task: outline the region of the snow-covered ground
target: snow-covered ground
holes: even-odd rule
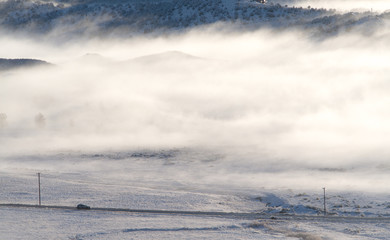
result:
[[[3,159],[0,175],[2,189],[0,203],[38,204],[38,187],[37,172],[41,172],[41,186],[42,204],[52,206],[75,206],[80,203],[86,204],[94,208],[118,208],[148,210],[187,211],[247,213],[259,214],[257,219],[254,214],[249,217],[167,213],[139,213],[100,211],[82,211],[66,209],[54,209],[0,206],[0,234],[3,239],[115,239],[202,239],[206,238],[223,239],[386,239],[390,233],[390,206],[389,195],[365,192],[328,191],[326,196],[327,218],[323,218],[323,189],[304,191],[297,189],[271,188],[260,184],[241,186],[235,178],[228,178],[226,182],[221,180],[227,169],[206,170],[214,165],[225,164],[213,155],[196,153],[186,150],[164,151],[145,151],[94,153],[65,153],[50,155],[32,155],[18,158]],[[278,178],[279,173],[275,173],[267,177]],[[187,163],[185,157],[195,158]],[[307,176],[306,180],[311,181],[311,177]],[[203,159],[197,163],[196,158]]]
[[[8,208],[1,208],[1,220],[0,233],[3,238],[10,239],[292,239],[316,240],[321,239],[387,239],[389,232],[389,222],[349,221],[324,221],[320,220],[312,221],[299,220],[295,221],[271,220],[249,220],[222,218],[217,217],[152,214],[138,214],[103,212],[85,211],[73,211],[25,208],[18,209]]]
[[[157,1],[76,2],[0,1],[0,239],[342,239],[388,239],[390,235],[390,173],[388,137],[390,132],[389,63],[389,38],[387,4],[382,1],[319,1],[269,1],[265,4],[248,0]],[[41,174],[42,205],[51,206],[75,206],[81,203],[93,207],[88,211],[65,208],[38,208],[6,204],[38,205],[38,187],[37,173]],[[95,208],[114,208],[167,211],[161,213],[102,211]],[[30,62],[46,63],[24,68]],[[324,187],[326,191],[326,217],[324,211]]]

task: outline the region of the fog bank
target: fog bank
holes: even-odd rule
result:
[[[289,184],[299,185],[305,182],[304,169],[329,172],[326,177],[340,172],[357,170],[359,174],[345,177],[346,185],[359,180],[363,172],[387,171],[389,154],[387,143],[390,102],[387,90],[389,86],[389,61],[388,32],[382,31],[369,37],[351,33],[319,42],[305,36],[305,32],[276,32],[265,30],[224,34],[210,28],[168,37],[97,40],[70,43],[61,49],[34,41],[29,41],[1,36],[0,43],[8,46],[2,54],[8,58],[28,57],[55,63],[55,67],[0,72],[0,106],[1,120],[0,155],[8,159],[17,159],[22,155],[55,154],[61,152],[76,151],[97,153],[131,151],[135,149],[199,149],[218,154],[216,166],[220,166],[222,174],[201,175],[205,183],[214,181],[213,176],[222,182],[238,175],[237,185],[250,183],[258,173],[269,174],[269,178],[260,181],[272,181],[273,172],[280,172],[279,180],[286,182],[293,176],[290,171],[297,171]],[[267,186],[278,186],[279,182],[269,182]],[[184,174],[185,170],[177,168],[178,172]],[[186,180],[197,179],[197,174]],[[361,183],[368,188],[368,182]]]

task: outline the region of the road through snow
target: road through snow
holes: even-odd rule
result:
[[[384,228],[390,224],[390,217],[357,217],[323,216],[292,215],[280,214],[220,212],[148,210],[144,209],[104,208],[91,208],[91,210],[77,210],[76,207],[66,206],[15,204],[0,204],[0,210],[3,218],[12,212],[15,223],[9,222],[0,227],[0,236],[5,237],[9,236],[13,239],[54,239],[108,239],[128,239],[129,237],[139,239],[148,239],[157,237],[161,239],[177,238],[182,239],[223,238],[238,239],[299,239],[308,240],[331,239],[386,239],[384,234],[378,235],[379,229]],[[360,231],[364,234],[363,230],[352,226],[362,226],[362,224],[371,228],[376,228],[377,236],[359,236]],[[29,231],[15,231],[27,226]],[[341,231],[335,231],[335,226],[341,226]]]
[[[185,215],[198,216],[208,216],[228,218],[238,219],[255,220],[255,219],[279,221],[281,220],[286,221],[313,221],[336,222],[369,222],[373,223],[378,222],[382,223],[386,222],[390,223],[390,217],[363,217],[339,216],[301,215],[277,213],[272,214],[260,212],[221,212],[199,211],[182,211],[166,210],[144,209],[109,208],[103,208],[95,207],[88,210],[80,210],[72,206],[39,205],[21,204],[0,204],[1,208],[7,207],[10,208],[35,208],[44,210],[51,209],[83,211],[94,211],[117,212],[121,212],[145,214]]]

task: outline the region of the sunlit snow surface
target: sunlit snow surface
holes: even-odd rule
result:
[[[387,239],[390,234],[390,193],[388,189],[390,174],[388,137],[390,132],[389,63],[389,30],[386,13],[387,3],[383,1],[346,1],[300,1],[279,3],[306,7],[299,10],[266,5],[267,14],[274,11],[272,23],[288,19],[288,11],[295,15],[295,24],[305,23],[307,28],[272,27],[243,29],[226,22],[158,35],[121,35],[78,37],[77,33],[84,25],[75,22],[60,31],[31,37],[24,31],[0,35],[0,58],[28,58],[46,61],[54,65],[0,70],[0,203],[38,204],[37,172],[41,173],[42,201],[44,205],[75,206],[81,202],[95,208],[113,208],[262,214],[266,219],[184,214],[158,214],[50,209],[0,207],[0,239],[303,239]],[[332,7],[342,12],[363,8],[375,11],[369,13],[321,16],[335,12],[307,11],[307,5],[314,7]],[[240,7],[223,0],[229,11],[240,10],[240,17],[251,19],[251,10],[242,10],[251,2],[243,1]],[[346,218],[317,218],[323,215],[323,187],[326,187],[326,208],[329,216]],[[63,40],[59,32],[75,34]],[[281,219],[282,214],[292,215],[290,219]],[[310,22],[316,16],[322,21]],[[307,219],[293,216],[310,216]]]
[[[289,181],[281,179],[286,172],[281,173],[277,171],[272,173],[257,172],[257,179],[247,170],[253,180],[241,180],[236,178],[245,177],[245,173],[235,173],[235,176],[230,176],[234,170],[221,166],[227,164],[220,155],[195,152],[183,149],[179,150],[89,153],[67,153],[48,155],[30,155],[1,162],[8,167],[2,168],[1,175],[2,195],[0,203],[38,204],[38,185],[36,172],[41,172],[41,186],[42,204],[54,206],[75,206],[80,203],[86,204],[94,208],[118,208],[154,210],[253,213],[275,216],[275,219],[263,219],[205,215],[136,213],[101,211],[84,211],[57,209],[45,209],[0,207],[0,235],[8,239],[148,239],[152,238],[167,239],[292,239],[296,238],[307,239],[387,239],[390,227],[390,203],[388,194],[379,193],[336,191],[328,189],[327,196],[327,212],[334,217],[341,216],[354,217],[350,219],[278,219],[280,214],[315,216],[322,216],[322,189],[288,189],[282,186]],[[306,169],[299,173],[306,175],[308,180],[313,181],[312,175],[327,179],[331,177],[325,171],[321,174]],[[279,186],[263,184],[262,178],[269,178],[277,182]],[[289,172],[289,176],[293,178],[298,174]],[[343,179],[339,174],[335,174],[336,179]]]
[[[315,222],[299,221],[288,222],[282,221],[245,221],[238,219],[229,219],[208,217],[152,215],[97,212],[83,212],[56,210],[16,209],[2,208],[0,218],[2,222],[0,229],[1,236],[7,239],[133,239],[298,239],[387,239],[389,224],[379,222],[374,224],[367,222],[324,222],[320,220]]]

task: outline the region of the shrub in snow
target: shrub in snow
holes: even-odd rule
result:
[[[0,113],[0,128],[2,128],[6,127],[7,123],[6,121],[7,119],[7,115],[4,113]]]
[[[37,128],[44,128],[46,124],[46,120],[43,114],[39,113],[35,116],[35,124]]]

